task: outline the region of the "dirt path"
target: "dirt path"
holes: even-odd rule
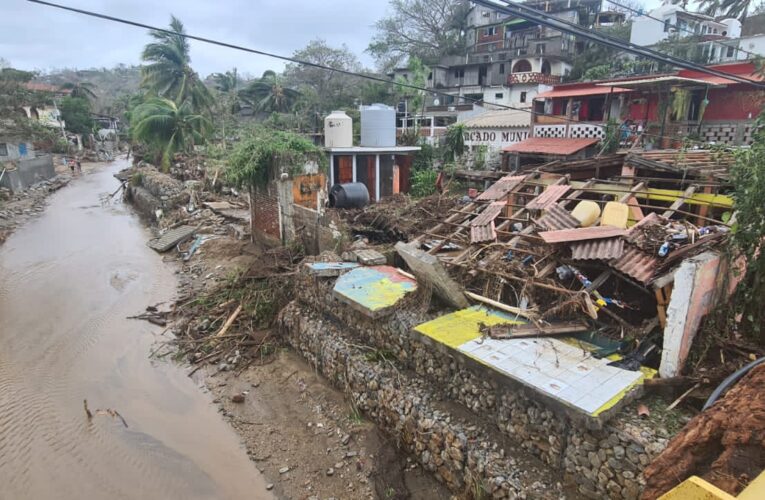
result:
[[[142,311],[147,304],[171,300],[175,284],[174,272],[144,243],[150,236],[134,214],[118,202],[104,205],[102,197],[118,188],[112,174],[126,165],[120,161],[93,170],[52,195],[43,214],[18,229],[0,248],[0,489],[0,498],[72,499],[96,498],[269,498],[265,483],[234,434],[184,370],[172,364],[151,362],[148,356],[159,330],[147,323],[124,318]],[[86,398],[91,409],[115,408],[126,420],[128,427],[107,415],[97,415],[89,421],[82,407]]]
[[[322,498],[354,499],[363,498],[400,499],[407,498],[418,499],[449,498],[449,492],[429,475],[397,451],[396,444],[381,434],[373,424],[364,420],[350,405],[339,392],[331,387],[296,354],[285,349],[264,365],[250,367],[238,376],[231,372],[222,372],[205,380],[221,411],[245,442],[251,458],[266,477],[276,495],[282,498]],[[240,403],[232,401],[236,395],[244,395],[244,401]]]

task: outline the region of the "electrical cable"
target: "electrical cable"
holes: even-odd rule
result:
[[[687,60],[664,54],[654,50],[599,33],[520,4],[507,0],[474,0],[474,3],[545,26],[588,40],[681,68],[700,72],[734,81],[740,83],[748,84],[761,89],[765,89],[765,83],[711,68],[705,67]]]
[[[654,20],[665,25],[666,22],[641,10],[633,8],[615,1],[613,0],[604,0],[619,7],[643,17]],[[738,52],[742,52],[748,55],[757,58],[762,55],[737,47],[734,49]],[[676,23],[673,27],[678,30],[684,31],[692,35],[700,35],[692,30],[685,28],[680,28]],[[727,48],[732,47],[718,40],[709,40],[708,42],[714,43]]]
[[[404,82],[399,82],[375,76],[328,66],[238,45],[195,35],[180,33],[167,29],[95,12],[54,3],[43,0],[27,0],[28,2],[38,4],[126,25],[168,34],[181,36],[185,38],[223,47],[273,58],[285,61],[360,78],[395,86],[447,97],[455,97],[454,95],[437,89],[431,89]],[[521,108],[499,103],[488,103],[492,106],[503,109],[519,111],[534,115],[533,111],[527,108]],[[459,96],[460,99],[476,104],[484,104],[483,100],[466,96]],[[648,137],[677,139],[673,136],[665,136],[643,132],[642,135]],[[580,121],[561,116],[562,121],[572,123],[580,123]],[[589,125],[605,129],[608,125],[593,123]],[[694,143],[706,144],[702,141],[694,141]]]
[[[728,388],[736,383],[750,371],[757,366],[765,362],[765,357],[763,357],[751,362],[730,375],[725,379],[719,385],[712,393],[707,400],[701,410],[704,411],[714,404],[717,400]]]

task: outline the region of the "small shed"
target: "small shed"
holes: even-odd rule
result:
[[[571,160],[587,158],[593,156],[596,152],[599,139],[595,138],[564,138],[532,137],[516,144],[503,148],[504,160],[504,167],[511,171],[518,170],[530,165],[537,165],[556,160]]]
[[[329,156],[330,172],[330,185],[356,182],[363,183],[368,189],[370,200],[378,201],[384,197],[399,193],[409,193],[412,161],[412,153],[419,151],[421,147],[409,146],[369,147],[359,146],[352,147],[329,147],[325,149]]]

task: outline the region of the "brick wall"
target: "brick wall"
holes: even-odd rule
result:
[[[250,193],[251,201],[250,205],[251,209],[251,226],[253,238],[258,238],[281,241],[281,236],[279,220],[279,205],[277,197],[277,191],[274,183],[270,183],[266,186],[251,188]]]

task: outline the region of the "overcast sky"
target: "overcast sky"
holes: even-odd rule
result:
[[[388,9],[388,0],[49,0],[54,2],[166,28],[172,13],[183,21],[188,33],[290,56],[314,38],[323,38],[333,47],[345,43],[368,67],[373,65],[371,58],[364,52],[373,34],[375,21],[385,16]],[[140,50],[150,40],[144,30],[32,3],[22,0],[0,0],[0,57],[9,61],[13,67],[28,70],[49,70],[57,68],[71,68],[112,67],[118,63],[139,64]],[[191,46],[192,65],[202,76],[236,67],[241,71],[257,76],[267,69],[282,70],[283,64],[277,60],[192,41]],[[643,4],[650,8],[658,5],[661,0],[643,0]]]
[[[373,65],[371,58],[363,53],[372,37],[374,23],[386,14],[388,0],[49,0],[58,3],[166,28],[172,13],[182,20],[188,33],[290,56],[314,38],[323,38],[333,47],[345,43],[368,67]],[[67,67],[72,68],[111,67],[119,63],[139,64],[140,50],[150,40],[145,30],[89,17],[19,0],[0,0],[0,57],[9,61],[13,67],[28,70],[44,70]],[[284,66],[279,60],[191,41],[192,66],[203,76],[236,67],[242,72],[260,75],[266,69],[280,70]]]

